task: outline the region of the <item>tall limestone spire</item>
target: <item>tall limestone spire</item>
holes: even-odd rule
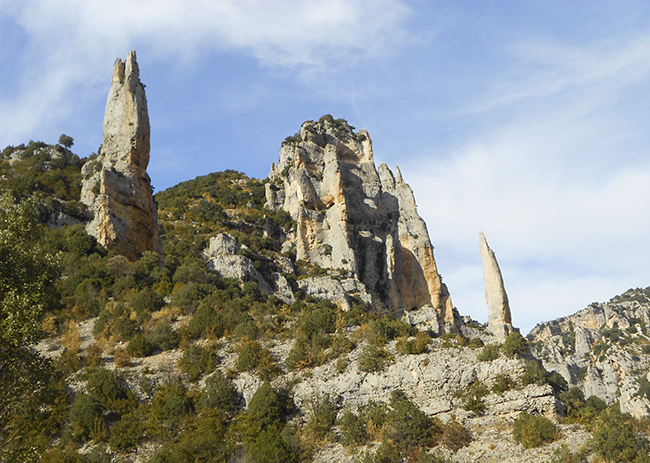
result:
[[[146,171],[150,154],[150,127],[144,85],[140,82],[135,50],[128,53],[126,61],[118,58],[114,65],[112,79],[105,110],[103,129],[103,143],[97,158],[86,163],[82,170],[82,189],[81,200],[94,214],[93,220],[86,225],[87,231],[109,250],[114,250],[132,260],[137,260],[144,251],[162,252],[157,226],[157,214],[150,179]]]
[[[512,326],[511,314],[507,295],[505,289],[501,272],[494,253],[489,247],[483,232],[480,232],[480,251],[483,262],[485,282],[485,295],[488,307],[488,330],[494,334],[502,342],[509,334],[515,330]]]

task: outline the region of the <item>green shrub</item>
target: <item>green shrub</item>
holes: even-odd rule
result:
[[[150,460],[150,463],[185,463],[208,462],[224,462],[233,461],[233,450],[230,442],[226,439],[227,423],[226,417],[219,409],[207,409],[202,411],[200,415],[194,419],[186,420],[184,431],[177,440],[165,440],[162,446]]]
[[[566,392],[564,392],[559,395],[559,399],[564,403],[567,408],[566,416],[572,418],[578,418],[581,412],[585,405],[585,401],[583,392],[577,387],[573,387]]]
[[[276,428],[271,428],[267,429],[263,429],[257,436],[254,441],[247,446],[248,453],[256,463],[291,463],[297,461],[297,457],[294,450],[285,443],[280,433]]]
[[[483,347],[482,351],[478,354],[477,359],[479,361],[490,361],[494,360],[498,358],[500,354],[500,344],[488,344]]]
[[[125,415],[111,428],[111,433],[109,443],[112,449],[122,452],[127,452],[136,449],[140,443],[143,435],[144,427],[142,423],[141,418],[132,414]]]
[[[183,357],[178,362],[178,366],[180,370],[187,374],[190,381],[195,382],[199,380],[203,375],[213,372],[219,361],[216,348],[212,346],[202,346],[197,344],[193,344],[183,352]]]
[[[428,351],[428,346],[431,341],[431,336],[426,332],[419,331],[416,335],[414,339],[410,339],[406,337],[400,337],[397,342],[396,346],[397,352],[403,355],[410,354],[420,354],[424,353]]]
[[[277,424],[283,420],[289,408],[287,399],[272,387],[268,381],[265,381],[257,390],[249,402],[246,412],[247,415],[252,418],[254,422],[262,428]]]
[[[527,362],[525,366],[524,372],[521,378],[521,383],[525,386],[530,384],[534,384],[541,385],[546,384],[546,371],[543,367],[537,360],[532,360]]]
[[[483,341],[479,338],[471,338],[468,346],[471,348],[480,348],[484,346],[485,345]]]
[[[646,452],[640,448],[634,428],[632,418],[628,415],[622,414],[617,406],[613,406],[608,409],[602,411],[599,415],[594,427],[592,434],[591,447],[594,452],[606,461],[613,462],[633,461],[636,458]]]
[[[544,417],[531,415],[526,412],[521,412],[514,425],[513,434],[515,441],[519,442],[526,448],[530,448],[537,447],[543,444],[553,442],[558,436],[558,432],[555,426],[551,421]]]
[[[89,438],[95,429],[105,426],[103,416],[103,408],[100,401],[90,395],[81,393],[83,394],[78,395],[69,412],[69,420],[72,427],[72,432],[75,437],[82,438]]]
[[[179,334],[174,330],[169,322],[163,320],[156,325],[149,333],[148,338],[153,346],[163,351],[175,349],[179,345],[180,338]]]
[[[306,425],[308,433],[317,441],[325,438],[336,421],[337,411],[336,403],[330,399],[329,395],[325,395],[325,396],[312,400],[311,407],[311,416]]]
[[[469,386],[463,397],[464,403],[463,408],[468,411],[472,412],[476,415],[481,415],[484,413],[486,406],[482,398],[490,392],[481,381],[476,381]]]
[[[87,388],[91,396],[98,400],[103,408],[107,409],[111,409],[115,407],[117,401],[123,399],[127,399],[127,390],[121,379],[115,372],[101,368],[90,373],[88,377]]]
[[[383,371],[389,361],[392,361],[392,357],[388,351],[382,347],[379,347],[373,344],[365,346],[359,359],[359,370],[363,372],[376,372]]]
[[[134,296],[132,303],[133,307],[139,315],[142,314],[148,314],[160,310],[165,304],[164,298],[147,286],[145,289],[144,289]]]
[[[495,381],[492,387],[492,391],[496,393],[501,394],[515,387],[515,383],[508,374],[501,373],[496,376]]]
[[[438,441],[442,433],[442,426],[440,422],[437,418],[431,419],[413,403],[407,399],[403,392],[397,390],[392,392],[391,396],[390,405],[392,409],[387,416],[387,422],[388,426],[385,435],[385,437],[393,441],[403,453],[414,448],[428,448],[434,446]]]
[[[347,447],[352,447],[366,444],[368,439],[367,430],[367,425],[361,417],[348,410],[338,419],[337,424],[341,430],[340,442]]]
[[[217,408],[223,411],[229,416],[233,415],[240,401],[240,397],[238,392],[231,382],[226,379],[221,371],[217,370],[214,374],[206,378],[205,385],[197,405],[198,409],[209,408]]]
[[[193,400],[189,396],[186,389],[181,384],[170,384],[157,390],[152,399],[147,426],[149,435],[154,436],[160,436],[164,438],[172,436],[177,432],[180,421],[188,415],[193,412],[194,408]]]
[[[133,357],[146,357],[152,354],[154,350],[154,347],[149,340],[143,333],[139,333],[131,340],[127,346],[127,352]]]
[[[524,337],[518,332],[514,332],[509,334],[501,348],[503,354],[510,358],[524,355],[528,347],[528,343]]]

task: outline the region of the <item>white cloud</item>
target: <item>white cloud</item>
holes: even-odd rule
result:
[[[292,68],[301,73],[311,73],[348,62],[379,57],[393,50],[403,35],[402,24],[411,11],[398,0],[335,0],[324,2],[317,0],[200,0],[190,3],[179,0],[69,0],[58,2],[43,0],[26,0],[19,2],[2,2],[1,15],[14,21],[25,40],[22,49],[13,51],[17,55],[22,55],[29,66],[15,71],[22,90],[9,101],[0,101],[0,141],[9,138],[17,139],[37,127],[43,127],[71,113],[100,81],[104,83],[116,56],[124,57],[129,49],[136,48],[150,60],[168,60],[191,69],[197,59],[208,59],[211,54],[227,51],[248,54],[265,66],[273,68]]]
[[[484,231],[501,264],[512,304],[515,323],[530,329],[535,323],[575,312],[594,300],[606,300],[630,287],[650,285],[650,243],[647,237],[650,226],[650,138],[635,120],[646,116],[629,112],[628,94],[650,84],[650,39],[642,37],[604,49],[593,47],[582,51],[574,47],[570,53],[557,48],[526,47],[529,64],[504,77],[480,102],[460,111],[490,120],[486,124],[477,121],[474,133],[455,149],[436,155],[426,153],[401,169],[415,191],[421,215],[427,220],[437,254],[439,267],[461,312],[486,319],[478,247],[478,231]],[[643,93],[636,98],[649,100]],[[472,289],[478,281],[481,288]]]

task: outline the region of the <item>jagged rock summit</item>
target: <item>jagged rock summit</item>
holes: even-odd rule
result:
[[[87,231],[109,250],[114,250],[134,261],[145,251],[162,251],[158,233],[156,205],[153,199],[150,179],[146,171],[150,154],[150,127],[144,86],[140,81],[135,51],[130,51],[125,61],[118,58],[115,62],[105,112],[103,127],[103,142],[97,157],[84,165],[82,169],[82,187],[81,200],[94,214],[93,218],[86,226]]]
[[[483,232],[480,232],[480,251],[484,267],[485,289],[485,295],[488,307],[488,331],[492,332],[502,343],[508,335],[517,329],[513,329],[509,303],[502,276],[495,254],[489,246]]]
[[[398,168],[395,176],[384,163],[377,169],[374,162],[371,138],[366,130],[356,132],[346,121],[326,115],[318,121],[306,121],[297,134],[286,139],[282,146],[278,164],[272,166],[266,191],[267,207],[273,210],[283,209],[290,214],[297,224],[294,238],[296,258],[329,269],[352,273],[363,288],[357,290],[363,295],[369,295],[375,305],[394,312],[427,306],[431,306],[436,310],[440,331],[456,331],[456,325],[451,297],[438,272],[426,226],[418,214],[413,192],[403,180]]]

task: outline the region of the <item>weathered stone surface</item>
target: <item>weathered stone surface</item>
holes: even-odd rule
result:
[[[267,187],[267,207],[273,210],[285,209],[297,223],[295,242],[297,258],[328,269],[342,269],[353,273],[377,306],[394,312],[429,305],[436,309],[439,325],[443,331],[456,331],[456,325],[451,298],[438,273],[426,226],[418,214],[413,193],[403,180],[398,169],[395,177],[386,165],[375,167],[370,136],[363,129],[357,133],[344,121],[325,116],[318,121],[306,121],[297,135],[283,144],[278,164],[272,166]]]
[[[208,260],[208,269],[217,273],[224,278],[233,278],[245,283],[251,281],[256,283],[261,291],[268,295],[273,294],[273,290],[269,284],[254,266],[253,261],[249,258],[245,256],[234,254],[240,250],[240,246],[234,237],[227,234],[219,234],[211,238],[208,248],[204,251],[204,255]]]
[[[495,335],[502,343],[505,339],[513,330],[511,315],[508,299],[501,272],[494,253],[488,245],[485,235],[481,231],[480,236],[480,251],[483,263],[485,283],[485,295],[488,307],[488,325],[487,329]]]
[[[639,394],[642,376],[650,366],[650,356],[643,345],[650,342],[646,331],[650,321],[650,302],[642,300],[642,296],[631,291],[630,298],[639,300],[613,300],[607,303],[595,303],[573,315],[541,324],[535,327],[527,337],[534,345],[533,353],[542,360],[546,369],[558,371],[571,386],[579,387],[586,397],[593,395],[602,399],[608,404],[618,401],[622,411],[638,417],[647,416],[650,409],[650,400],[643,394]]]
[[[440,328],[438,322],[437,312],[432,306],[424,306],[416,311],[406,311],[402,317],[403,321],[417,328],[421,331],[426,331],[439,332]]]
[[[82,169],[82,187],[81,200],[93,212],[94,217],[86,226],[87,231],[108,249],[116,251],[135,261],[145,251],[163,252],[158,234],[156,205],[153,199],[150,179],[146,171],[149,162],[150,148],[150,127],[144,87],[140,81],[135,52],[131,51],[125,61],[117,59],[114,66],[112,80],[105,111],[103,130],[103,142],[97,158],[86,163]]]
[[[292,289],[288,281],[282,274],[275,272],[269,274],[266,278],[259,272],[250,258],[236,254],[242,249],[249,249],[240,244],[234,237],[226,233],[221,233],[211,237],[208,247],[204,250],[203,255],[208,261],[208,269],[219,274],[221,277],[237,279],[243,283],[251,281],[257,283],[259,289],[267,295],[274,295],[286,303],[291,304],[295,299]],[[290,261],[278,257],[277,261],[284,266],[292,266]]]

